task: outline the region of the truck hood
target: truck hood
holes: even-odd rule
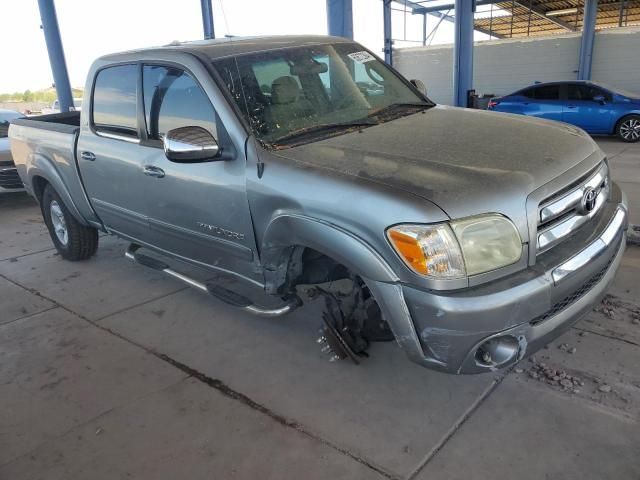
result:
[[[514,221],[525,238],[527,229],[525,210],[526,198],[532,192],[578,164],[597,151],[598,147],[590,137],[580,129],[566,124],[517,115],[442,106],[437,106],[425,111],[351,133],[280,151],[280,155],[307,164],[363,178],[412,193],[437,204],[451,219],[492,212],[502,213]]]

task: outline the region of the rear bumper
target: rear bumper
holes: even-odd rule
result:
[[[626,202],[620,193],[619,202],[609,202],[606,210],[578,251],[568,255],[559,247],[555,254],[531,268],[500,280],[465,290],[442,292],[420,290],[406,285],[367,282],[376,298],[397,339],[411,360],[424,366],[450,373],[464,374],[485,372],[505,367],[534,352],[568,329],[600,302],[616,273],[626,246],[627,211]],[[493,339],[507,339],[513,347],[513,356],[502,363],[486,363],[479,359],[487,341]]]

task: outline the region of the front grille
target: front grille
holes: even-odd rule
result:
[[[537,254],[543,253],[564,240],[598,214],[608,199],[610,190],[608,165],[604,163],[595,171],[573,185],[559,192],[540,203],[537,214]],[[584,202],[585,195],[588,191],[596,196],[592,203]]]
[[[23,188],[23,184],[19,176],[16,167],[10,168],[4,168],[0,169],[0,187],[8,189],[16,189]]]
[[[597,272],[582,285],[563,299],[555,304],[546,312],[542,315],[534,319],[529,322],[531,326],[537,325],[554,316],[566,309],[582,297],[588,292],[604,277],[615,257],[614,254],[603,268]]]

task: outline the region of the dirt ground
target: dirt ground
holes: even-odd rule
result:
[[[640,246],[629,246],[615,281],[603,304],[559,339],[508,371],[474,376],[451,376],[430,371],[410,363],[394,343],[374,344],[370,358],[358,367],[346,362],[328,363],[315,344],[320,318],[319,305],[312,303],[286,317],[271,320],[252,317],[122,257],[126,243],[104,236],[96,258],[80,263],[64,262],[53,249],[36,204],[24,194],[0,194],[0,479],[125,479],[226,478],[293,479],[460,479],[464,478],[575,479],[640,479]],[[610,157],[614,175],[628,194],[634,224],[640,211],[640,144],[631,146],[603,138],[600,142]]]

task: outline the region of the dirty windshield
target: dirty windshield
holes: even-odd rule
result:
[[[256,136],[264,143],[275,146],[282,146],[303,143],[373,125],[416,112],[433,105],[409,87],[380,61],[359,45],[351,43],[339,43],[266,51],[217,61],[214,65]]]

